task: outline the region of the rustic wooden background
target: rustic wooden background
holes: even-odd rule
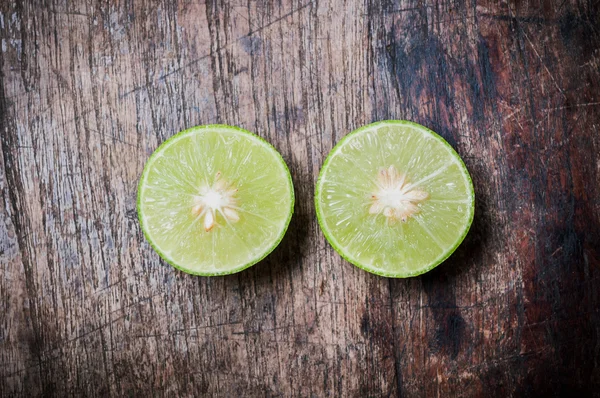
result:
[[[562,396],[569,392],[588,397],[600,390],[600,4],[598,0],[505,1],[405,0],[207,1],[137,0],[1,0],[0,117],[1,130],[0,187],[0,395],[7,396],[318,396]],[[390,118],[415,120],[442,134],[463,157],[473,177],[478,207],[471,232],[457,252],[434,272],[409,280],[392,280],[368,274],[341,260],[326,242],[315,221],[312,195],[319,168],[331,147],[353,129],[370,122]],[[289,163],[296,188],[297,211],[283,243],[267,260],[235,276],[211,278],[188,276],[164,264],[145,241],[136,218],[136,185],[146,159],[161,142],[186,127],[217,122],[242,126],[271,141]]]

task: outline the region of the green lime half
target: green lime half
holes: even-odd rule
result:
[[[321,170],[316,189],[315,198],[318,220],[326,238],[341,256],[353,264],[375,274],[391,277],[411,277],[427,272],[445,260],[461,243],[469,230],[474,214],[474,192],[470,176],[460,157],[445,140],[432,131],[416,123],[390,120],[367,125],[349,134],[338,143],[328,156]]]
[[[155,151],[146,164],[138,188],[138,214],[142,229],[147,239],[160,256],[173,266],[187,273],[210,276],[235,273],[256,263],[269,254],[283,238],[293,213],[294,193],[290,173],[280,154],[268,143],[254,134],[239,128],[223,125],[206,125],[185,130],[166,141]]]

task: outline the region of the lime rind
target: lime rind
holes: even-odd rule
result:
[[[467,168],[462,159],[450,144],[442,137],[433,131],[417,123],[405,120],[386,120],[369,124],[361,127],[348,134],[339,141],[330,152],[323,164],[317,181],[314,199],[318,223],[326,239],[338,254],[344,259],[357,267],[366,271],[380,276],[394,278],[406,278],[421,275],[431,270],[439,265],[447,259],[458,247],[463,242],[469,231],[474,218],[475,198],[473,183]],[[450,246],[436,259],[429,266],[410,272],[411,271],[398,273],[367,266],[355,259],[344,250],[330,232],[324,221],[325,217],[323,214],[320,202],[321,191],[325,173],[330,162],[344,145],[348,139],[365,131],[381,127],[386,125],[391,126],[396,126],[400,125],[409,126],[428,134],[433,138],[437,140],[445,146],[459,166],[468,183],[469,194],[471,199],[469,204],[470,214],[466,226],[461,234],[454,244]]]
[[[146,239],[150,245],[158,254],[162,259],[175,268],[186,273],[199,276],[220,276],[233,274],[244,270],[256,264],[261,261],[271,253],[279,245],[286,233],[293,215],[295,202],[295,196],[293,183],[289,169],[284,159],[274,146],[261,137],[249,131],[239,127],[221,124],[211,124],[207,125],[196,126],[182,131],[171,137],[162,143],[152,154],[146,163],[138,184],[138,191],[136,207],[141,228]],[[188,268],[178,263],[171,258],[162,250],[155,243],[149,232],[141,210],[141,198],[145,183],[151,166],[155,160],[159,158],[164,150],[178,141],[192,134],[200,132],[202,130],[220,130],[235,131],[249,136],[258,143],[272,152],[280,163],[284,168],[289,186],[290,198],[290,211],[281,231],[272,245],[266,248],[260,255],[248,262],[238,267],[221,271],[209,272],[200,271]]]

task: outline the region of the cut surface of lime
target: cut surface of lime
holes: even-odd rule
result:
[[[460,157],[444,139],[429,129],[413,122],[389,120],[367,125],[347,135],[333,149],[325,161],[320,173],[315,194],[315,202],[319,223],[326,238],[338,253],[349,262],[369,272],[388,277],[411,277],[427,272],[445,260],[461,243],[469,230],[474,214],[474,191],[470,176]]]
[[[294,193],[290,172],[280,154],[268,143],[254,134],[242,129],[225,125],[204,125],[185,130],[166,141],[154,152],[146,164],[138,188],[138,214],[142,229],[147,239],[162,258],[175,267],[187,273],[209,276],[231,274],[242,270],[260,261],[278,245],[286,231],[293,213]]]

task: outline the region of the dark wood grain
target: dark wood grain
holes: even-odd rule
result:
[[[523,0],[511,2],[434,0],[366,1],[183,1],[7,0],[0,2],[0,128],[0,395],[5,396],[416,396],[594,396],[600,388],[600,2],[591,0]],[[449,260],[427,275],[407,280],[390,280],[365,273],[342,260],[325,241],[315,219],[312,195],[319,168],[330,149],[348,132],[364,124],[381,119],[411,119],[440,133],[461,154],[473,177],[477,198],[475,222],[465,242]],[[161,142],[186,127],[217,122],[243,126],[273,143],[290,166],[298,197],[295,216],[281,246],[263,262],[238,275],[203,279],[180,273],[160,260],[144,239],[136,218],[136,185],[146,159]]]

